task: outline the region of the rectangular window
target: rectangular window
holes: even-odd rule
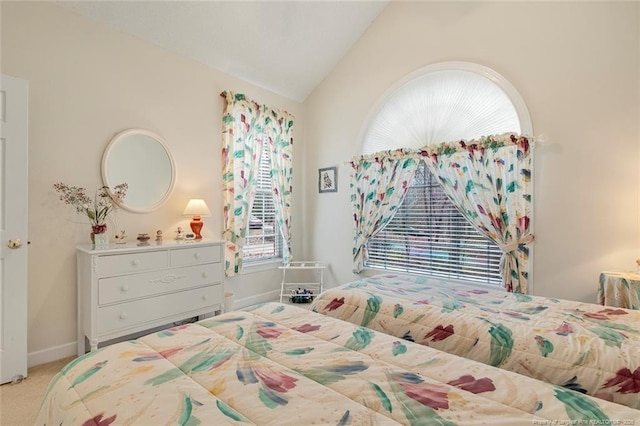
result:
[[[425,164],[421,162],[405,199],[394,217],[383,230],[368,242],[367,247],[368,257],[365,263],[366,267],[414,273],[469,282],[500,286],[502,281],[499,265],[502,253],[498,246],[480,233],[465,219],[451,202]]]
[[[244,259],[245,263],[249,263],[282,258],[282,237],[277,225],[275,217],[275,211],[270,172],[270,159],[268,153],[268,147],[264,146],[261,154],[255,197],[248,223],[248,229],[243,250]]]

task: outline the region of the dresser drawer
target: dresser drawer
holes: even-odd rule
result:
[[[98,279],[98,305],[103,305],[146,297],[150,297],[165,293],[199,287],[220,282],[222,272],[220,263],[198,265],[190,267],[173,268],[137,274],[105,278]]]
[[[176,250],[172,250],[170,254],[171,266],[183,266],[207,263],[220,262],[221,256],[220,245],[215,246],[195,247]]]
[[[151,326],[160,324],[164,319],[195,311],[206,312],[206,308],[211,308],[212,312],[221,302],[221,284],[163,295],[157,297],[144,299],[98,308],[97,317],[97,330],[98,334],[112,333],[121,330],[136,328],[147,324]]]
[[[134,273],[148,270],[164,268],[168,267],[168,255],[167,251],[152,251],[146,252],[99,256],[97,259],[96,272],[97,277],[112,276],[117,275]]]
[[[78,323],[77,352],[79,356],[85,353],[87,341],[91,351],[98,349],[99,344],[178,321],[221,310],[224,298],[224,273],[221,258],[224,242],[204,239],[195,241],[184,241],[166,240],[160,244],[139,245],[135,243],[118,244],[103,250],[96,250],[93,246],[83,245],[77,247],[77,301]]]

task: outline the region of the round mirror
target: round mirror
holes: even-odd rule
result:
[[[119,133],[112,139],[105,150],[102,160],[102,175],[104,184],[110,188],[125,182],[128,186],[126,197],[118,204],[123,208],[132,212],[143,213],[150,212],[158,208],[168,199],[174,186],[175,180],[175,167],[173,159],[164,141],[157,135],[149,131],[138,129],[130,129]]]

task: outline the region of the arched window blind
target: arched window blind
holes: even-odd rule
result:
[[[418,71],[397,84],[374,110],[364,131],[362,153],[367,154],[400,148],[419,148],[429,145],[509,132],[530,134],[532,130],[528,111],[521,97],[508,81],[494,71],[476,64],[454,62],[436,64]],[[499,286],[501,282],[500,265],[501,251],[496,244],[482,235],[462,216],[444,193],[423,163],[415,176],[405,199],[388,225],[367,243],[366,267],[417,273],[458,280]]]

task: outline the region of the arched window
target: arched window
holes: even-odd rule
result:
[[[510,83],[491,69],[476,64],[459,62],[447,62],[428,66],[408,76],[393,87],[372,112],[363,133],[362,153],[367,154],[399,148],[419,148],[429,145],[509,132],[532,134],[531,120],[524,101]],[[499,286],[501,282],[500,261],[502,252],[498,246],[480,233],[462,216],[444,193],[425,165],[421,163],[402,204],[385,228],[367,242],[365,266],[369,267],[424,274],[458,280]]]

